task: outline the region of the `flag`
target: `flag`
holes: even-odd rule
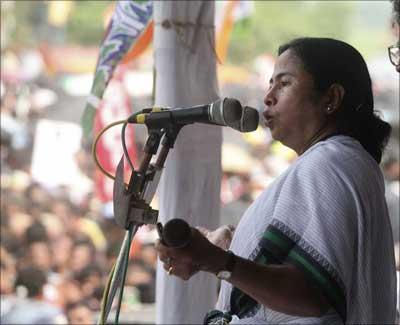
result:
[[[93,124],[96,111],[99,106],[105,90],[111,78],[116,67],[121,60],[130,50],[135,42],[140,36],[147,25],[152,15],[153,7],[152,1],[148,0],[141,1],[137,0],[126,1],[122,0],[117,3],[115,10],[108,27],[106,35],[100,48],[99,56],[92,86],[81,121],[84,135],[86,139],[90,138],[92,134]]]
[[[218,59],[222,64],[225,60],[227,55],[230,37],[235,23],[250,16],[254,10],[254,6],[253,1],[234,0],[225,1],[217,2],[217,10],[216,14],[217,18],[216,20],[217,24],[216,28],[217,32],[216,39],[216,50]]]
[[[104,97],[96,114],[94,124],[94,129],[96,133],[100,132],[103,128],[115,121],[125,119],[130,113],[131,107],[130,98],[124,86],[123,82],[125,69],[118,67],[104,94]],[[99,161],[103,168],[112,174],[119,162],[123,153],[121,137],[121,127],[116,126],[108,130],[102,135],[97,144],[96,150]],[[113,187],[114,181],[108,177],[99,170],[96,170],[95,179],[95,185],[96,195],[102,203],[106,203],[113,200]],[[136,148],[133,128],[128,126],[125,132],[125,137],[127,149],[130,158],[135,167],[137,158]],[[124,175],[130,175],[131,171],[130,167],[126,163],[125,168]]]

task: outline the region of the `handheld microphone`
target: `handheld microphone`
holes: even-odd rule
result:
[[[242,132],[250,132],[257,128],[259,116],[256,110],[249,107],[242,108],[242,106],[238,100],[231,98],[225,98],[206,105],[200,105],[187,108],[179,108],[171,110],[167,109],[155,109],[150,112],[139,114],[135,114],[128,118],[129,123],[145,124],[149,127],[161,128],[172,124],[183,125],[191,124],[196,122],[215,125],[228,126]]]
[[[175,248],[182,248],[188,245],[191,239],[191,231],[190,227],[186,221],[179,218],[175,218],[170,220],[162,227],[160,223],[157,224],[157,228],[160,237],[163,243],[167,246]]]

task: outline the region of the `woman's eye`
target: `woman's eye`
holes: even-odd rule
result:
[[[289,81],[281,81],[280,84],[282,87],[288,86],[290,83]]]

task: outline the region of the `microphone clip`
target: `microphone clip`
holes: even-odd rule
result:
[[[127,229],[131,223],[139,225],[148,224],[156,224],[159,211],[151,208],[149,200],[154,194],[154,185],[150,187],[148,184],[154,181],[158,184],[160,173],[156,168],[152,168],[144,175],[136,171],[132,171],[131,180],[127,189],[124,180],[124,158],[122,157],[117,167],[116,172],[113,191],[113,201],[115,222],[122,228]],[[141,198],[143,192],[145,193],[143,198]]]

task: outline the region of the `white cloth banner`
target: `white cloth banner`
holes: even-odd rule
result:
[[[218,87],[216,75],[216,60],[214,48],[214,1],[154,1],[154,20],[155,24],[154,41],[154,49],[156,73],[156,106],[185,107],[213,102],[218,98]],[[200,225],[214,230],[219,224],[222,129],[218,126],[196,124],[183,127],[173,149],[169,154],[159,187],[160,221],[164,223],[170,219],[179,217],[184,219],[192,226]],[[214,276],[204,273],[198,274],[186,282],[167,274],[159,263],[157,270],[156,319],[157,324],[201,324],[207,311],[214,308],[217,296],[217,282]]]
[[[80,173],[75,160],[75,154],[79,151],[81,138],[81,129],[78,125],[68,122],[56,121],[41,119],[37,124],[33,149],[31,171],[33,180],[42,184],[48,188],[60,186],[73,186],[76,182],[77,178]]]

